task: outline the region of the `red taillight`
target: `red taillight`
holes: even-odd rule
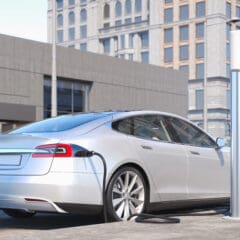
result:
[[[46,145],[42,145],[35,148],[40,151],[37,152],[32,154],[32,157],[34,158],[38,158],[55,157],[59,158],[64,157],[72,157],[73,155],[73,151],[71,145],[67,144],[50,144]]]

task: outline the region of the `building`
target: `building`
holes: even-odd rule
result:
[[[229,62],[230,58],[229,37],[230,25],[226,24],[227,20],[234,17],[240,17],[240,0],[234,0],[112,0],[57,0],[57,36],[58,44],[62,46],[95,52],[126,59],[180,70],[187,73],[189,77],[189,107],[188,118],[203,127],[203,109],[204,77],[206,72],[206,79],[208,131],[215,136],[229,136],[230,132],[229,121],[229,85],[230,67]],[[52,10],[51,1],[49,0],[48,23],[48,31],[49,41],[51,41],[52,25]]]
[[[169,111],[186,117],[187,113],[187,76],[175,70],[133,62],[129,62],[111,57],[98,54],[80,51],[59,46],[57,49],[58,102],[58,114],[64,114],[76,112],[89,111],[111,110],[118,109],[126,110],[135,109],[149,109],[165,111]],[[47,44],[3,35],[0,36],[0,132],[8,130],[14,127],[45,118],[50,117],[51,101],[51,45]]]

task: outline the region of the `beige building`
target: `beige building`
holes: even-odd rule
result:
[[[187,73],[189,77],[189,118],[203,127],[203,101],[204,77],[206,72],[208,121],[207,127],[209,132],[216,136],[222,136],[229,137],[230,132],[229,119],[229,87],[230,67],[229,63],[230,57],[229,39],[230,25],[226,24],[227,20],[234,17],[240,17],[240,0],[229,1],[223,0],[57,0],[57,35],[58,45],[105,54],[116,57],[180,70]],[[51,41],[51,28],[52,10],[51,1],[49,0],[48,23],[48,31],[49,41]]]

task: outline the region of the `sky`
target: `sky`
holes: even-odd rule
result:
[[[47,0],[0,0],[0,34],[4,34],[38,41],[47,42]]]

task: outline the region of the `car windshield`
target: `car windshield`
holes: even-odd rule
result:
[[[98,119],[103,118],[114,113],[110,112],[102,112],[100,113],[90,113],[84,114],[70,115],[66,115],[48,119],[30,124],[15,130],[11,131],[10,134],[32,133],[53,132],[58,132],[68,130],[82,125]]]

